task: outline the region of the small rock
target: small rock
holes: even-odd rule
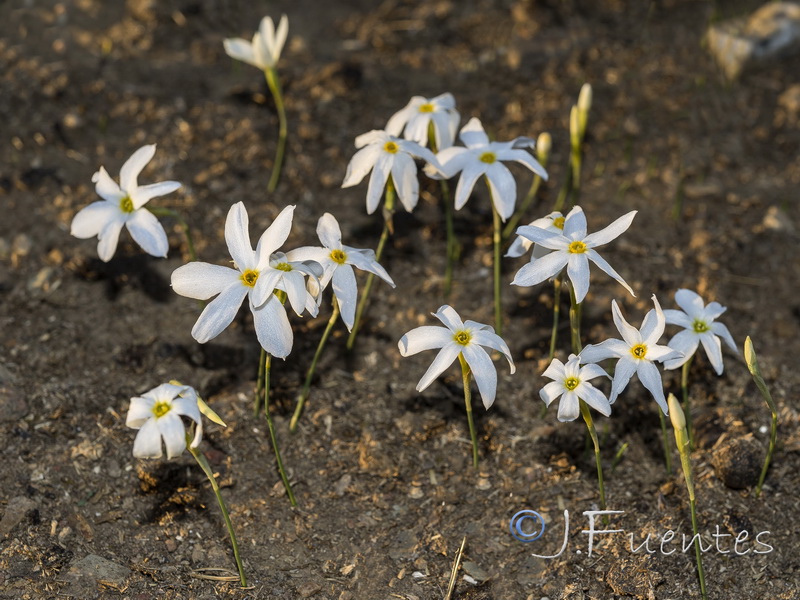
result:
[[[478,582],[482,582],[488,580],[491,575],[476,563],[471,561],[462,561],[462,567],[466,574],[467,574],[473,578]]]
[[[33,500],[23,496],[18,496],[9,500],[4,514],[0,524],[0,538],[4,537],[10,533],[25,517],[28,512],[34,509],[36,505]]]
[[[733,489],[743,489],[756,484],[763,464],[764,453],[760,444],[751,437],[743,437],[724,442],[712,451],[712,461],[717,477],[727,486]]]
[[[12,266],[17,267],[20,263],[21,259],[27,256],[31,251],[33,244],[31,238],[25,234],[18,234],[14,239],[11,246],[11,262]]]
[[[334,491],[336,495],[341,497],[345,494],[346,490],[350,485],[352,481],[352,476],[349,474],[345,474],[338,480],[334,486]]]
[[[94,597],[99,581],[105,586],[121,590],[125,588],[126,580],[132,573],[128,568],[96,555],[91,554],[81,559],[72,561],[65,578],[71,585],[62,592],[68,595],[73,595],[79,597]]]
[[[310,581],[308,581],[298,585],[297,592],[301,598],[308,598],[321,591],[322,587],[319,583]]]
[[[177,549],[178,545],[176,541],[175,540],[170,538],[170,539],[166,540],[165,545],[166,548],[168,552],[172,553],[173,552]]]
[[[194,564],[202,563],[205,558],[205,554],[201,546],[198,543],[193,549],[191,555],[191,562]]]
[[[794,225],[785,211],[776,206],[771,206],[767,211],[763,219],[762,225],[765,229],[789,233],[794,233],[795,229]]]

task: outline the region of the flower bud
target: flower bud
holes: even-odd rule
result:
[[[537,160],[545,167],[548,163],[552,147],[552,136],[547,132],[543,132],[537,137],[536,150]]]
[[[585,114],[589,112],[591,108],[593,96],[591,84],[585,83],[582,87],[579,94],[578,105],[578,109],[580,112]]]
[[[570,137],[572,148],[575,149],[580,147],[582,137],[582,133],[580,125],[580,117],[578,107],[573,104],[570,114]]]
[[[682,431],[686,429],[686,421],[685,416],[680,404],[675,395],[670,393],[668,397],[668,402],[669,414],[673,427],[677,431]]]

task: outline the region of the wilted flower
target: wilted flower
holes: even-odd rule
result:
[[[684,331],[679,332],[668,342],[668,346],[679,352],[682,356],[665,361],[664,365],[666,369],[674,369],[680,367],[693,356],[701,343],[716,373],[721,376],[723,370],[723,364],[720,338],[725,341],[726,345],[735,352],[738,352],[736,345],[727,327],[723,324],[713,321],[725,312],[727,308],[714,301],[705,306],[702,298],[692,290],[680,289],[675,293],[675,301],[683,311],[664,309],[666,323],[684,327]]]
[[[357,285],[353,267],[375,274],[395,288],[394,282],[382,266],[376,261],[374,251],[358,249],[342,245],[340,227],[334,216],[326,212],[318,221],[317,234],[324,247],[303,247],[291,251],[286,255],[289,259],[297,261],[313,261],[320,264],[324,271],[319,283],[323,289],[332,281],[334,294],[346,327],[351,330],[354,322],[357,299]]]
[[[232,58],[245,62],[262,70],[273,68],[277,64],[288,34],[288,18],[283,14],[276,33],[272,17],[264,17],[260,23],[259,30],[254,34],[252,42],[239,38],[225,39],[223,43],[225,51]]]
[[[634,292],[616,271],[594,249],[609,242],[628,229],[637,211],[632,211],[621,217],[600,231],[587,235],[587,225],[585,216],[581,207],[575,206],[567,215],[563,224],[563,232],[558,232],[530,226],[518,227],[517,233],[533,242],[554,251],[523,266],[517,273],[511,284],[522,286],[532,286],[553,277],[566,266],[568,276],[573,286],[577,303],[582,302],[588,292],[590,280],[589,260],[593,262],[635,296]]]
[[[678,356],[679,352],[658,343],[665,329],[665,317],[654,294],[652,297],[655,307],[646,314],[640,330],[629,324],[622,315],[616,301],[612,299],[612,310],[614,322],[623,339],[608,339],[596,345],[587,345],[580,353],[580,363],[596,363],[607,358],[618,358],[615,368],[609,402],[613,404],[618,396],[628,384],[633,374],[637,374],[642,384],[653,396],[664,414],[669,414],[660,373],[654,363],[665,361]]]
[[[106,263],[114,256],[122,227],[126,226],[134,240],[149,254],[159,257],[166,257],[168,250],[168,241],[164,229],[156,217],[143,207],[150,199],[167,194],[181,187],[180,182],[168,181],[142,186],[138,185],[138,176],[155,154],[156,144],[141,147],[124,163],[120,171],[120,185],[116,184],[102,166],[92,177],[97,194],[102,197],[103,201],[94,202],[77,213],[73,219],[71,226],[71,235],[84,240],[98,235],[98,256]]]
[[[490,356],[482,346],[501,352],[509,362],[511,374],[515,373],[515,367],[508,347],[501,337],[497,335],[492,327],[469,320],[464,323],[454,309],[445,304],[433,315],[446,326],[425,326],[416,328],[403,335],[398,345],[401,355],[405,357],[426,350],[441,348],[430,367],[419,382],[416,389],[420,392],[427,388],[431,383],[461,355],[462,355],[474,376],[484,405],[487,410],[493,403],[496,395],[497,374]]]
[[[284,306],[272,292],[276,289],[286,292],[289,302],[298,314],[306,309],[316,315],[316,299],[309,299],[303,276],[314,272],[307,266],[288,262],[281,253],[273,254],[284,243],[290,232],[294,206],[287,206],[261,236],[254,252],[251,245],[248,228],[248,216],[243,203],[239,202],[230,207],[225,226],[225,238],[235,269],[196,261],[185,265],[173,271],[171,280],[174,291],[181,295],[201,300],[217,297],[206,306],[192,329],[192,335],[200,343],[205,343],[220,334],[233,320],[246,295],[254,318],[254,326],[259,343],[272,356],[284,358],[291,352],[293,337]]]
[[[459,122],[461,117],[455,107],[455,100],[451,93],[445,93],[430,99],[420,96],[414,96],[405,107],[393,115],[387,123],[385,130],[389,135],[398,136],[402,133],[404,138],[415,142],[423,146],[428,146],[430,125],[433,125],[434,138],[437,150],[442,150],[453,145]]]
[[[126,421],[127,426],[139,430],[134,442],[133,453],[136,458],[160,458],[162,454],[162,439],[170,459],[181,454],[186,448],[186,432],[181,416],[187,417],[196,422],[195,434],[191,446],[196,449],[202,439],[202,421],[196,392],[192,387],[164,383],[140,396],[132,398]]]
[[[589,380],[599,377],[609,377],[603,368],[595,364],[590,364],[580,367],[580,357],[571,353],[566,364],[555,357],[542,376],[555,380],[543,387],[540,391],[540,396],[547,406],[560,397],[558,416],[559,422],[571,421],[580,416],[580,400],[582,400],[605,416],[609,416],[611,412],[611,406],[606,396],[592,385]]]
[[[357,185],[372,170],[367,193],[367,211],[370,215],[376,210],[390,175],[401,202],[407,211],[412,212],[418,202],[419,186],[417,168],[414,158],[420,158],[432,164],[437,170],[440,165],[433,153],[415,142],[401,139],[379,130],[374,130],[356,137],[355,146],[360,149],[349,162],[344,180],[341,187],[345,188]]]
[[[459,136],[466,147],[448,147],[436,154],[441,164],[440,174],[449,179],[461,171],[455,194],[455,208],[459,209],[463,207],[470,196],[477,180],[482,176],[486,176],[495,208],[503,221],[513,214],[516,201],[516,183],[514,177],[502,161],[514,161],[523,165],[547,181],[548,176],[546,171],[538,161],[528,152],[522,149],[535,147],[535,142],[531,138],[519,137],[507,142],[490,142],[478,118],[472,118],[461,130]],[[431,176],[437,176],[436,172],[429,167],[425,171]]]

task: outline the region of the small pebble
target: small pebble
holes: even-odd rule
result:
[[[763,464],[764,453],[760,443],[751,437],[746,437],[729,440],[712,451],[712,461],[717,477],[727,486],[733,489],[743,489],[756,484]]]

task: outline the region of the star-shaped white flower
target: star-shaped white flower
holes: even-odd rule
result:
[[[654,294],[652,298],[655,308],[648,311],[639,330],[628,323],[622,315],[616,301],[612,299],[612,310],[614,322],[623,339],[608,339],[596,345],[587,345],[579,355],[581,363],[596,363],[608,358],[617,358],[609,401],[611,405],[628,384],[633,374],[637,374],[642,384],[652,395],[665,415],[669,412],[663,389],[661,375],[654,363],[669,360],[678,356],[678,352],[667,346],[657,344],[664,332],[666,320]]]
[[[547,181],[548,175],[543,166],[528,152],[522,148],[533,148],[536,141],[526,137],[519,137],[507,142],[490,142],[478,118],[472,118],[461,130],[459,136],[466,147],[447,147],[436,154],[441,164],[440,174],[448,179],[461,172],[455,194],[455,208],[459,209],[463,207],[470,196],[477,180],[485,175],[488,181],[494,206],[503,221],[513,214],[516,201],[516,183],[512,174],[502,161],[514,161],[523,165]],[[428,167],[425,172],[434,178],[438,174]]]
[[[360,149],[349,162],[344,180],[341,187],[345,188],[357,185],[371,171],[366,200],[368,215],[376,210],[389,176],[405,209],[410,212],[416,207],[419,195],[419,184],[416,164],[413,158],[420,158],[439,168],[439,163],[432,152],[415,142],[401,139],[380,130],[374,130],[356,137],[355,146]]]
[[[286,256],[293,261],[313,261],[322,265],[323,273],[319,283],[323,289],[332,281],[334,294],[343,320],[348,330],[352,330],[354,322],[357,302],[357,284],[353,267],[375,274],[395,288],[393,280],[376,260],[374,251],[354,248],[342,245],[340,227],[334,216],[326,212],[318,221],[317,234],[324,247],[303,247],[290,251]]]
[[[517,236],[510,246],[505,256],[515,258],[523,256],[533,246],[531,261],[539,258],[551,252],[551,250],[533,242],[527,238],[521,235]],[[537,219],[528,224],[528,227],[536,227],[543,230],[555,233],[559,233],[563,232],[565,219],[562,213],[557,210],[544,217]]]
[[[611,412],[610,402],[603,393],[594,387],[589,380],[599,377],[609,377],[605,371],[598,364],[590,364],[580,367],[580,357],[571,353],[566,364],[555,357],[542,376],[555,380],[543,386],[540,392],[540,396],[547,406],[560,397],[558,420],[563,422],[575,420],[580,414],[580,399],[605,416],[609,416]]]
[[[181,454],[186,449],[186,437],[185,428],[181,416],[187,417],[196,422],[195,434],[191,446],[196,449],[202,439],[202,421],[196,392],[192,387],[164,383],[140,396],[132,398],[126,421],[127,426],[139,430],[134,441],[133,455],[138,458],[160,458],[162,454],[162,438],[167,451],[167,457],[170,459]]]
[[[666,323],[684,327],[684,331],[679,332],[668,342],[668,346],[681,353],[683,356],[665,361],[664,365],[666,369],[674,369],[680,367],[693,356],[701,343],[716,373],[722,375],[723,365],[720,337],[729,348],[738,353],[736,345],[727,327],[723,324],[714,321],[725,312],[727,308],[714,301],[705,306],[703,299],[693,291],[686,289],[679,289],[674,296],[682,311],[668,309],[664,311]]]
[[[414,96],[405,107],[393,115],[387,123],[385,130],[389,135],[400,136],[403,132],[403,137],[426,147],[428,146],[430,125],[432,124],[436,149],[440,151],[453,145],[460,120],[460,116],[455,107],[455,100],[451,93],[445,93],[430,99],[420,96]]]
[[[515,367],[508,347],[502,338],[495,333],[493,327],[469,320],[463,322],[455,310],[447,304],[432,314],[446,326],[425,326],[416,328],[403,335],[398,345],[401,355],[405,357],[427,350],[441,348],[430,367],[419,382],[416,389],[420,392],[425,389],[462,354],[475,378],[484,405],[487,410],[493,403],[496,395],[497,376],[493,362],[483,346],[502,352],[509,362],[511,374],[515,373]]]
[[[517,273],[511,284],[522,286],[532,286],[554,277],[566,266],[569,279],[573,286],[577,303],[582,302],[588,292],[590,280],[589,260],[593,262],[602,270],[620,283],[631,295],[635,296],[634,292],[616,271],[597,252],[595,248],[610,242],[628,229],[637,211],[632,211],[624,215],[600,231],[587,235],[587,224],[583,210],[577,205],[565,217],[562,233],[537,227],[523,226],[516,229],[518,234],[553,252],[524,265]]]
[[[148,254],[158,257],[167,257],[168,241],[163,227],[155,216],[143,206],[151,199],[167,194],[181,187],[180,182],[168,181],[142,186],[138,185],[138,176],[155,154],[156,144],[141,147],[124,163],[120,171],[120,185],[116,184],[103,167],[92,176],[96,192],[104,200],[95,202],[84,208],[74,216],[71,226],[71,235],[84,240],[98,235],[98,256],[106,263],[112,258],[116,250],[121,230],[125,225],[133,238]]]
[[[225,239],[234,264],[234,268],[193,261],[173,271],[171,279],[173,290],[180,295],[203,300],[218,296],[206,306],[192,329],[192,336],[200,343],[205,343],[218,335],[233,321],[243,300],[247,295],[254,320],[254,326],[259,343],[272,356],[284,358],[291,352],[293,337],[284,306],[273,292],[276,288],[285,292],[292,307],[299,315],[304,309],[316,314],[316,299],[309,299],[304,276],[314,272],[310,267],[288,262],[282,253],[275,252],[286,240],[290,232],[294,206],[285,207],[259,239],[256,250],[252,249],[248,229],[249,219],[243,203],[239,202],[230,207],[225,226]]]
[[[254,34],[252,42],[239,38],[225,39],[223,43],[225,51],[232,58],[245,62],[262,70],[274,68],[279,59],[288,34],[288,18],[283,14],[276,33],[272,17],[264,17],[260,23],[259,30]]]

